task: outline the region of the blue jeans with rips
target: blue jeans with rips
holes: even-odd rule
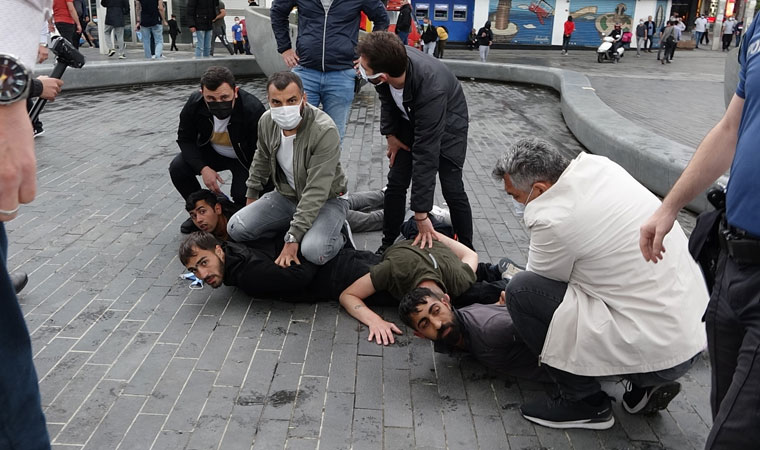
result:
[[[308,103],[315,106],[322,105],[322,109],[332,118],[338,129],[342,143],[345,132],[348,116],[354,96],[354,92],[356,73],[354,69],[349,69],[325,72],[313,69],[297,66],[291,70],[300,76],[306,93]]]
[[[41,408],[41,401],[36,372],[33,364],[31,342],[27,327],[10,279],[7,267],[7,239],[4,224],[0,222],[0,359],[1,363],[0,368],[0,449],[50,450],[49,438],[44,415]]]

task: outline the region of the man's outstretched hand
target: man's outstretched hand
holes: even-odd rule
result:
[[[676,219],[676,215],[664,209],[661,205],[655,212],[640,228],[640,239],[639,243],[642,254],[646,261],[656,263],[664,258],[665,249],[663,245],[663,241],[665,237],[671,230]]]
[[[425,247],[432,248],[434,240],[439,240],[438,235],[433,226],[429,216],[422,220],[417,220],[415,213],[415,219],[418,229],[418,233],[414,240],[412,245],[420,245],[420,248],[424,249]]]
[[[379,319],[369,325],[369,331],[368,340],[372,342],[373,338],[377,344],[387,345],[392,344],[395,342],[394,334],[404,334],[394,323]]]

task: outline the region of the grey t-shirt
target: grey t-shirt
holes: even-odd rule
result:
[[[453,310],[460,325],[464,338],[465,351],[482,364],[502,374],[540,381],[547,377],[545,371],[538,365],[538,361],[518,335],[506,306],[493,304],[474,304]],[[441,353],[452,353],[458,350],[439,342],[435,342],[435,351]]]
[[[225,24],[224,17],[220,18],[220,19],[213,21],[213,27],[218,28],[218,27],[225,28]],[[216,11],[216,12],[218,16],[219,12],[223,9],[226,9],[224,2],[220,0],[219,5]]]

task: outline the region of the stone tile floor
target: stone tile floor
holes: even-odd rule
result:
[[[434,354],[429,342],[413,337],[407,328],[396,344],[383,348],[367,341],[367,330],[332,303],[290,304],[264,299],[251,299],[232,288],[193,290],[177,276],[184,271],[175,255],[181,238],[178,229],[186,214],[166,170],[177,149],[175,141],[179,110],[196,83],[178,83],[86,93],[65,93],[41,115],[47,133],[37,140],[39,194],[8,227],[11,244],[9,267],[30,273],[30,282],[20,298],[32,338],[43,403],[54,448],[59,449],[405,449],[415,448],[514,449],[701,449],[711,420],[708,404],[709,369],[703,360],[683,380],[684,390],[665,412],[652,417],[629,416],[615,403],[616,425],[609,431],[559,431],[534,426],[519,416],[519,403],[543,394],[538,384],[505,380],[469,360]],[[492,165],[506,143],[524,136],[541,136],[559,145],[570,157],[583,150],[564,125],[553,91],[488,83],[464,82],[472,119],[464,181],[473,207],[476,246],[483,260],[497,261],[503,255],[524,263],[528,238],[520,221],[512,215],[507,196],[490,176]],[[382,188],[388,170],[378,126],[379,107],[373,91],[364,89],[354,102],[342,158],[353,190]],[[356,235],[358,246],[374,251],[379,243],[378,233]],[[261,78],[242,83],[243,87],[264,99]],[[619,399],[623,392],[620,384],[604,383],[608,392]],[[393,309],[382,309],[382,316],[401,325]]]

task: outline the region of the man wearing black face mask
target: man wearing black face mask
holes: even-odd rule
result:
[[[181,113],[177,141],[181,151],[171,162],[169,170],[173,184],[185,200],[193,193],[201,189],[196,177],[200,174],[206,187],[214,193],[221,194],[220,184],[225,182],[218,172],[226,169],[232,172],[231,196],[236,204],[244,206],[246,202],[246,181],[256,147],[258,122],[265,110],[264,106],[255,96],[236,87],[233,73],[225,67],[212,66],[208,68],[201,79],[201,89],[190,96]],[[187,233],[198,230],[189,218],[182,224],[181,231]]]

